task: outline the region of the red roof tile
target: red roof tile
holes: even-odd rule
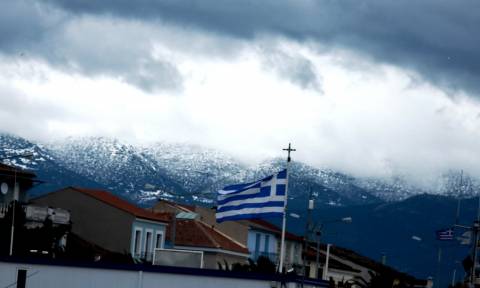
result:
[[[101,190],[75,187],[69,187],[72,189],[92,197],[103,202],[121,210],[122,210],[139,218],[156,221],[164,222],[168,222],[168,218],[164,215],[154,213],[141,208],[136,206],[131,203],[116,196],[109,192]]]
[[[195,220],[176,220],[176,226],[175,245],[184,246],[209,248],[226,250],[241,253],[248,254],[249,252],[247,248],[230,239],[218,231],[201,221]],[[171,233],[169,230],[166,236],[169,238]]]

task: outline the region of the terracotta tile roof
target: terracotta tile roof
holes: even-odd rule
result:
[[[163,215],[157,214],[146,210],[136,206],[131,203],[116,196],[109,192],[103,190],[91,189],[76,187],[68,187],[74,190],[92,197],[98,200],[108,204],[114,207],[124,211],[139,218],[156,221],[164,222],[168,222],[168,218]]]
[[[176,220],[176,226],[175,245],[181,246],[200,247],[218,249],[226,250],[239,253],[250,254],[247,248],[235,242],[202,221],[194,220]],[[171,232],[169,224],[167,235],[167,239],[170,239]]]
[[[251,220],[247,220],[248,225],[257,228],[272,232],[273,233],[279,235],[281,235],[281,229],[275,225],[267,221],[260,219],[249,219]],[[302,242],[303,238],[287,231],[286,230],[285,237],[287,239],[293,241],[298,241]]]

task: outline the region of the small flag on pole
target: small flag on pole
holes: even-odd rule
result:
[[[452,228],[447,228],[449,229],[438,230],[436,231],[437,239],[437,240],[444,241],[449,241],[454,239],[454,232]]]
[[[227,186],[218,192],[216,218],[218,222],[233,220],[249,219],[271,217],[282,217],[285,209],[287,177],[287,170],[285,169],[276,174],[267,177],[255,182]]]

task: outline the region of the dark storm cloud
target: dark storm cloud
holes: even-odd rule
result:
[[[314,64],[308,59],[300,55],[296,55],[293,53],[288,53],[284,51],[272,49],[270,48],[263,51],[264,65],[266,69],[270,69],[277,73],[281,77],[298,86],[304,89],[312,89],[318,92],[322,93],[321,78],[315,70]]]
[[[155,58],[152,54],[152,31],[138,23],[130,24],[118,23],[111,19],[105,19],[97,17],[79,17],[54,5],[27,0],[17,0],[15,1],[3,1],[0,5],[0,53],[8,56],[12,59],[41,59],[69,73],[79,73],[90,76],[96,76],[109,75],[149,92],[156,90],[177,90],[182,88],[182,78],[175,65],[167,59]]]
[[[377,61],[391,63],[419,71],[425,78],[448,89],[464,89],[477,95],[480,90],[480,40],[477,31],[480,26],[480,1],[472,0],[462,0],[458,1],[444,0],[405,1],[375,0],[366,1],[358,0],[316,0],[294,1],[267,0],[261,1],[213,1],[209,0],[195,1],[112,0],[106,1],[60,0],[51,0],[50,2],[74,13],[114,15],[139,19],[159,19],[171,21],[181,25],[223,33],[243,38],[252,38],[259,33],[279,33],[298,40],[314,39],[332,47],[343,47],[364,53]]]
[[[35,3],[27,3],[23,1],[3,1],[0,5],[0,48],[4,53],[19,54],[23,51],[29,48],[36,42],[41,40],[43,36],[47,33],[51,26],[60,21],[56,13],[49,14],[50,10],[48,6],[38,5]]]

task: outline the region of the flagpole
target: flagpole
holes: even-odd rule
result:
[[[297,150],[291,148],[291,144],[290,142],[288,148],[282,150],[289,152],[288,153],[286,168],[286,182],[285,195],[284,208],[283,215],[282,228],[281,241],[280,256],[279,271],[281,275],[283,272],[284,261],[285,253],[285,239],[286,223],[287,211],[286,213],[287,208],[288,194],[289,169],[289,168],[291,160],[290,154],[292,151],[296,151]]]

